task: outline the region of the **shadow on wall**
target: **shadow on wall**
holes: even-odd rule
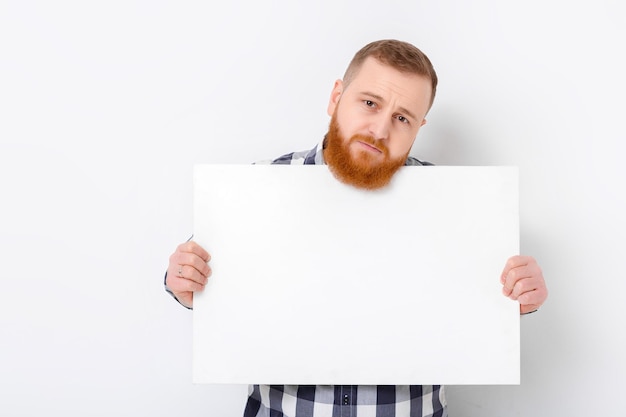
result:
[[[467,113],[453,107],[435,108],[432,114],[427,116],[427,124],[423,126],[418,135],[411,153],[419,159],[428,161],[437,165],[459,165],[463,166],[490,165],[497,164],[493,155],[493,146],[489,143],[494,140],[486,126],[481,126],[467,118]]]

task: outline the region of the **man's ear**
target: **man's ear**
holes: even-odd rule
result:
[[[339,79],[335,81],[330,97],[327,112],[329,116],[332,116],[335,110],[340,99],[341,95],[343,91],[343,81]]]
[[[426,124],[427,122],[428,121],[424,118],[421,123],[420,126],[420,127]]]

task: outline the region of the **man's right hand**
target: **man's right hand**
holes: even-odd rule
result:
[[[209,253],[193,241],[188,241],[178,246],[176,250],[169,258],[169,265],[167,270],[166,285],[173,293],[180,303],[190,308],[193,307],[193,292],[203,290],[211,273],[211,269],[208,264],[210,257]]]

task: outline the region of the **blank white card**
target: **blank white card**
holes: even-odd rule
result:
[[[518,384],[520,376],[519,305],[502,295],[499,277],[507,259],[519,252],[518,169],[513,167],[403,167],[387,188],[374,192],[355,189],[336,180],[326,166],[251,165],[197,165],[194,172],[194,240],[210,252],[213,273],[204,291],[194,294],[193,333],[193,380],[197,383],[288,384]]]

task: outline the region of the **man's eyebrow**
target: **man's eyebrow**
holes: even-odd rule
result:
[[[365,90],[362,94],[370,97],[380,102],[385,102],[385,100],[380,96],[374,93],[369,92]],[[417,118],[412,112],[407,109],[403,107],[400,107],[399,110],[403,113],[407,115],[411,118],[415,120],[417,120]]]

